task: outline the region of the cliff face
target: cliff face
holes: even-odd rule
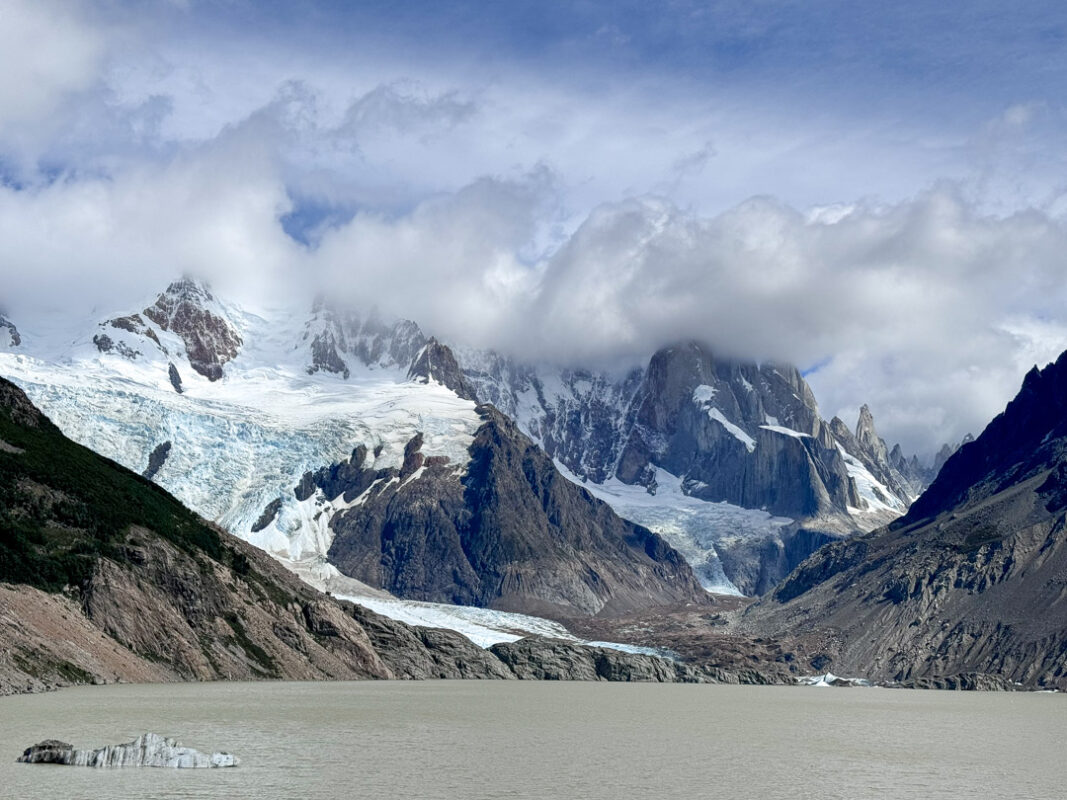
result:
[[[1032,686],[1067,687],[1067,406],[1067,357],[1066,353],[1044,370],[1030,372],[1019,394],[976,440],[961,447],[903,519],[866,537],[824,547],[794,571],[769,598],[751,610],[745,623],[762,631],[798,633],[823,642],[834,671],[925,685],[958,685],[985,676]]]
[[[662,529],[666,536],[686,532],[673,542],[683,547],[695,539],[734,587],[749,595],[767,592],[819,544],[887,523],[904,512],[921,482],[902,475],[875,429],[871,412],[864,406],[854,432],[840,420],[822,421],[813,393],[796,367],[783,364],[744,362],[718,356],[700,342],[687,342],[656,351],[646,367],[622,374],[521,364],[493,353],[460,350],[459,359],[480,401],[494,403],[578,479],[604,485],[616,480],[648,490],[647,505],[660,505],[659,517],[672,521]],[[720,504],[765,511],[785,521],[776,528],[753,535],[736,533],[741,524],[697,524],[677,511],[670,498],[679,492],[713,506]],[[897,463],[911,464],[897,448]]]
[[[346,574],[404,597],[474,605],[556,617],[580,614],[610,614],[657,606],[708,602],[686,561],[653,532],[618,518],[610,508],[561,476],[548,457],[517,429],[516,425],[489,405],[477,408],[484,422],[475,435],[465,476],[458,476],[454,464],[421,455],[419,439],[411,441],[402,469],[376,470],[362,468],[366,453],[358,449],[350,461],[306,476],[296,494],[305,498],[318,489],[328,501],[342,496],[353,507],[334,516],[331,527],[335,535],[328,557]]]

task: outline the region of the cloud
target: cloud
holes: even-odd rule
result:
[[[141,164],[102,176],[61,175],[51,182],[26,188],[0,187],[0,241],[5,242],[0,261],[5,304],[26,317],[47,309],[63,311],[78,319],[87,314],[111,312],[151,295],[178,275],[190,273],[208,276],[223,292],[251,298],[280,288],[290,270],[299,268],[301,248],[280,229],[277,218],[289,208],[289,198],[269,152],[238,131],[193,154],[182,154],[163,165]]]
[[[552,255],[531,266],[514,255],[535,234],[539,210],[552,183],[510,183],[485,180],[452,197],[431,202],[399,221],[361,216],[332,235],[312,261],[338,285],[349,285],[451,341],[496,347],[526,359],[588,365],[643,362],[656,347],[692,337],[706,342],[723,356],[820,366],[809,377],[827,415],[840,414],[852,422],[862,402],[870,403],[885,435],[929,456],[940,444],[980,430],[1014,393],[1028,366],[1049,361],[1067,346],[1067,288],[1062,279],[1067,232],[1059,221],[1035,211],[1004,216],[983,215],[967,202],[956,185],[942,184],[908,201],[889,205],[856,204],[827,214],[804,214],[769,198],[754,198],[720,215],[702,216],[682,210],[664,198],[646,197],[600,206]]]
[[[23,134],[24,126],[34,127],[43,123],[55,128],[58,120],[49,120],[76,94],[93,88],[101,78],[106,50],[106,34],[81,17],[76,5],[56,0],[6,0],[0,11],[0,136],[25,146],[31,143]]]
[[[286,6],[272,23],[251,4],[72,4],[10,0],[0,11],[0,258],[5,305],[30,317],[40,307],[117,310],[150,294],[181,271],[203,274],[236,300],[309,296],[322,287],[416,321],[451,341],[497,347],[530,359],[609,364],[644,360],[656,346],[681,338],[703,338],[726,356],[785,359],[807,368],[825,413],[853,417],[862,401],[872,404],[882,433],[924,453],[981,427],[1014,392],[1023,371],[1065,347],[1063,134],[1067,119],[1056,100],[1063,70],[1049,56],[1054,10],[1014,23],[981,14],[966,21],[967,37],[928,36],[946,10],[850,15],[823,3],[774,17],[750,4],[673,4],[669,13],[634,2],[606,16],[596,3],[575,7],[530,34],[522,12],[460,15],[438,5],[380,22],[372,4]]]

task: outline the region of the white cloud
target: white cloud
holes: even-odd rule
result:
[[[77,6],[60,0],[6,0],[0,8],[0,135],[17,140],[24,125],[37,125],[47,121],[74,94],[92,88],[100,80],[106,48],[105,34],[79,17]]]
[[[121,308],[185,271],[204,274],[239,300],[283,287],[292,297],[322,287],[409,317],[447,339],[506,348],[525,357],[588,362],[637,361],[670,340],[700,337],[725,354],[823,365],[810,377],[825,412],[853,416],[868,401],[885,436],[926,452],[981,427],[1014,392],[1025,369],[1067,348],[1066,233],[1052,209],[1066,208],[1060,180],[1062,109],[1027,97],[968,130],[928,127],[925,119],[883,120],[808,110],[801,92],[792,106],[708,84],[699,88],[649,75],[580,74],[570,81],[507,65],[431,63],[353,47],[351,53],[316,52],[284,40],[230,39],[192,25],[174,36],[137,18],[119,37],[67,5],[9,0],[0,10],[0,161],[49,162],[19,190],[0,184],[0,260],[5,304],[28,315],[40,306]],[[340,207],[313,250],[298,246],[280,227],[296,196]]]

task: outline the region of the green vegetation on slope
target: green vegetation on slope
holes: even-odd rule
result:
[[[69,585],[78,585],[88,578],[97,559],[104,556],[121,563],[128,559],[123,543],[130,527],[136,525],[150,529],[188,553],[201,552],[215,560],[229,562],[235,554],[223,545],[218,533],[161,488],[67,438],[43,414],[31,422],[13,406],[23,394],[14,385],[0,377],[0,439],[10,447],[0,447],[0,581],[30,585],[52,592]]]

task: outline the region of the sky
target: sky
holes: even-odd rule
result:
[[[315,292],[412,320],[446,341],[495,348],[525,359],[609,369],[643,362],[658,346],[696,338],[728,357],[795,362],[808,375],[824,415],[854,420],[862,402],[870,405],[882,436],[924,456],[983,427],[1015,393],[1025,371],[1067,349],[1067,105],[1067,7],[1055,2],[903,1],[889,6],[832,0],[410,2],[2,0],[0,21],[0,305],[24,329],[45,312],[126,311],[181,274],[201,275],[221,294],[253,307],[310,301]]]

